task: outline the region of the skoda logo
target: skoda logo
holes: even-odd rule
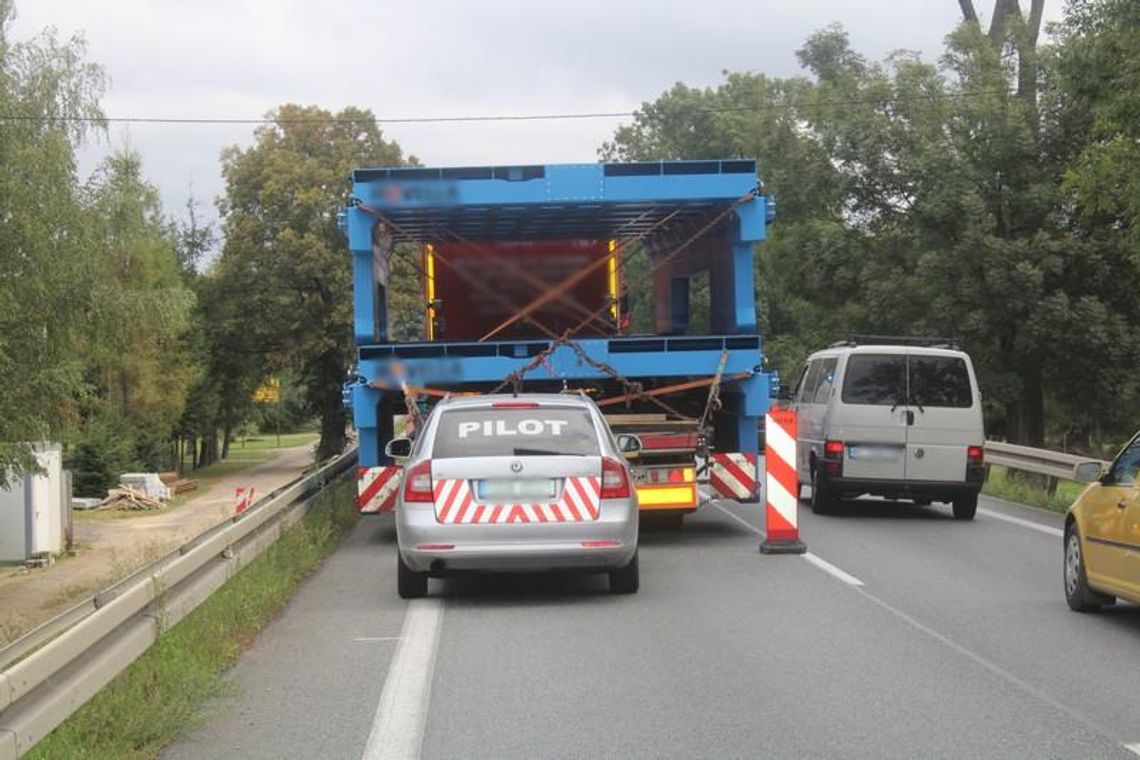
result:
[[[521,462],[516,460],[511,463],[510,467],[513,473],[517,473],[522,472],[523,466]]]

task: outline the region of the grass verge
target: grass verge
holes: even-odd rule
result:
[[[990,466],[989,475],[983,487],[984,494],[1009,501],[1047,509],[1063,514],[1086,486],[1075,481],[1059,480],[1056,491],[1050,495],[1045,487],[1043,480],[1026,480],[1011,476],[1007,468],[998,466]]]
[[[304,579],[336,545],[340,537],[356,522],[354,482],[349,477],[325,494],[318,497],[309,514],[207,600],[164,635],[147,652],[34,748],[27,757],[40,759],[77,758],[88,760],[121,759],[136,760],[157,757],[159,751],[196,722],[206,701],[226,691],[224,675],[293,593]]]

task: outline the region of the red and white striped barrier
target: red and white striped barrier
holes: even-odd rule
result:
[[[766,414],[765,438],[766,454],[765,509],[766,537],[760,546],[760,551],[767,554],[801,554],[806,552],[806,547],[799,537],[797,514],[798,508],[796,462],[796,413],[792,410],[777,410]]]
[[[241,514],[248,510],[254,500],[254,487],[242,488],[238,487],[235,493],[235,514]]]
[[[388,512],[394,510],[404,468],[397,466],[381,466],[379,467],[359,467],[357,471],[358,479],[358,493],[356,504],[360,513],[371,514]]]
[[[757,460],[756,454],[751,452],[728,452],[726,453],[712,453],[709,474],[710,485],[723,498],[737,500],[755,500],[758,489]]]
[[[467,480],[457,479],[438,480],[433,483],[437,522],[449,524],[489,524],[567,522],[584,522],[597,520],[600,513],[601,479],[597,477],[567,477],[562,495],[558,501],[545,503],[488,503],[475,501]]]

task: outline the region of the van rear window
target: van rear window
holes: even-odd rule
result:
[[[906,397],[906,381],[905,354],[889,355],[855,354],[848,357],[841,397],[844,403],[891,406],[904,404]]]
[[[432,448],[432,458],[551,455],[572,455],[587,456],[600,454],[597,433],[589,412],[584,409],[564,407],[540,407],[532,409],[498,409],[486,408],[446,411],[441,416]]]
[[[909,360],[910,392],[912,403],[923,406],[961,408],[970,408],[973,402],[971,386],[965,361],[959,357],[910,355]]]

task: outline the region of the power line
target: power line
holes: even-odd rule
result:
[[[623,111],[531,114],[438,116],[371,118],[222,118],[200,117],[150,117],[47,116],[28,114],[0,114],[0,122],[165,124],[170,125],[244,125],[251,126],[274,125],[339,124],[415,124],[550,121],[635,117],[640,111]],[[1006,90],[989,90],[952,93],[772,104],[747,106],[702,107],[691,112],[701,114],[736,113],[754,113],[771,111],[876,105],[921,101],[958,100],[1012,94]]]

